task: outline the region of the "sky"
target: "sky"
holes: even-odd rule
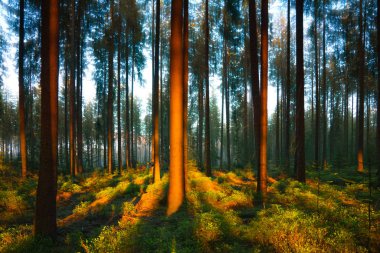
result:
[[[5,57],[8,73],[4,81],[6,90],[9,91],[10,99],[17,101],[18,97],[18,80],[17,59],[16,53],[18,44],[18,38],[10,32],[6,22],[5,21],[6,14],[4,8],[0,8],[0,24],[4,32],[8,35],[10,47]],[[147,47],[144,52],[147,59],[145,67],[142,72],[143,82],[140,84],[135,85],[135,96],[141,99],[142,103],[142,117],[147,113],[145,110],[148,99],[151,95],[152,75],[152,64],[149,50]],[[83,84],[83,90],[84,102],[88,103],[95,100],[96,92],[95,83],[92,78],[94,69],[93,63],[89,59],[89,63],[84,71]],[[268,94],[268,117],[275,111],[276,103],[276,89],[271,82],[269,79]],[[221,80],[219,76],[210,76],[210,88],[211,94],[214,94],[218,98],[219,110],[221,107],[221,94],[219,89],[216,88],[220,85]],[[269,7],[269,12],[275,19],[285,11],[278,0],[275,0]],[[60,85],[62,85],[62,79],[60,75]],[[269,55],[271,50],[269,46]],[[4,1],[6,5],[8,1]]]

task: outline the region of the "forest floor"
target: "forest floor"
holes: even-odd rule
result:
[[[75,178],[59,175],[57,196],[58,236],[57,241],[32,237],[32,224],[37,181],[37,176],[30,176],[26,181],[21,181],[15,172],[4,166],[0,166],[0,252],[370,252],[380,252],[380,191],[373,189],[370,199],[366,173],[357,173],[354,169],[321,171],[320,181],[316,171],[308,172],[306,185],[285,177],[279,170],[270,171],[266,208],[256,208],[253,203],[256,186],[255,174],[250,169],[238,169],[230,171],[214,171],[212,179],[207,177],[193,165],[189,164],[187,201],[181,210],[170,217],[166,217],[168,175],[164,174],[160,183],[152,185],[149,170],[143,167],[121,175],[115,174],[111,175],[98,171]],[[369,228],[369,202],[371,202],[371,227]]]

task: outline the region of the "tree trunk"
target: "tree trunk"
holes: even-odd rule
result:
[[[172,0],[171,21],[170,57],[170,159],[169,178],[168,205],[167,214],[170,215],[178,211],[182,204],[184,199],[184,191],[183,150],[183,101],[183,70],[182,66],[183,62],[183,51],[182,28],[183,19],[182,14],[182,10],[183,0]]]
[[[303,0],[296,0],[296,64],[297,68],[296,77],[296,135],[296,179],[301,182],[305,182],[305,142],[304,113],[304,77],[303,44]]]
[[[70,9],[71,26],[70,35],[70,83],[69,92],[70,102],[69,100],[70,106],[70,131],[69,135],[70,141],[70,173],[72,176],[76,175],[75,167],[75,158],[76,154],[75,141],[75,114],[76,116],[75,109],[75,32],[75,1],[71,0]]]
[[[27,149],[26,145],[25,122],[25,96],[24,73],[24,34],[25,36],[24,29],[24,20],[25,0],[20,0],[20,10],[19,8],[20,13],[19,34],[19,57],[18,61],[19,65],[19,77],[18,75],[19,81],[19,129],[20,143],[21,163],[22,161],[21,172],[22,178],[25,179],[27,171]]]
[[[290,66],[290,33],[290,26],[291,28],[290,19],[290,0],[288,0],[287,13],[287,53],[286,51],[287,57],[287,61],[286,66],[287,64],[286,81],[286,100],[285,121],[286,121],[285,128],[285,166],[288,173],[290,173],[290,103],[291,93]]]
[[[249,29],[250,36],[250,59],[251,63],[250,67],[251,75],[251,88],[253,103],[253,109],[254,131],[255,148],[256,156],[257,168],[259,168],[259,157],[260,135],[260,89],[258,69],[258,64],[257,41],[257,36],[256,5],[255,0],[249,0],[249,22],[250,30]]]
[[[203,120],[204,116],[203,99],[203,83],[201,79],[199,80],[198,81],[198,110],[199,114],[198,131],[198,168],[201,169],[202,169],[203,165]]]
[[[48,236],[55,238],[57,229],[56,218],[57,171],[58,115],[58,77],[59,63],[58,59],[59,55],[59,12],[59,5],[57,0],[43,0],[42,3],[41,56],[41,143],[40,166],[36,199],[36,209],[34,223],[34,234]]]
[[[114,72],[113,67],[113,59],[114,51],[113,36],[114,8],[113,4],[114,5],[113,1],[110,1],[110,7],[111,25],[109,33],[109,37],[108,44],[109,48],[108,57],[108,104],[107,102],[108,109],[108,173],[112,174],[113,150],[113,76]]]
[[[187,187],[188,163],[188,129],[187,131],[188,123],[188,82],[189,70],[188,65],[189,51],[188,53],[189,45],[189,10],[188,12],[189,4],[189,0],[184,0],[184,13],[183,36],[183,92],[183,102],[184,110],[183,108],[184,113],[183,118],[183,134],[184,142],[183,146],[184,152],[183,162],[184,166],[184,188],[186,193]]]
[[[81,7],[77,7],[79,8],[78,13],[77,30],[76,28],[77,38],[77,42],[76,46],[77,48],[77,65],[76,63],[77,71],[77,87],[76,100],[77,98],[76,105],[77,103],[76,112],[77,135],[77,153],[76,170],[79,174],[83,173],[83,146],[82,123],[82,49],[81,51],[83,38],[81,36],[81,18],[82,12]]]
[[[323,123],[322,142],[322,156],[323,168],[326,169],[327,167],[327,157],[326,159],[327,151],[327,109],[326,105],[327,101],[327,96],[326,75],[326,37],[325,30],[326,32],[325,21],[325,17],[323,20],[323,32],[322,39],[323,55],[322,64],[323,62],[322,85],[323,99],[322,103],[323,109],[322,107],[323,113],[323,118],[322,125]],[[325,1],[324,4],[325,6]]]
[[[319,53],[318,44],[318,31],[317,33],[318,19],[317,15],[318,11],[318,0],[315,0],[314,4],[315,4],[314,8],[315,8],[314,20],[315,24],[314,31],[314,38],[315,60],[315,75],[316,97],[316,104],[315,135],[315,139],[314,162],[316,167],[319,168],[319,131],[320,125],[319,127],[320,122],[319,101],[319,58],[318,51]],[[323,15],[323,23],[325,19]]]
[[[156,183],[160,181],[160,169],[159,136],[159,97],[158,99],[159,93],[159,58],[160,26],[160,0],[156,0],[156,25],[154,59],[154,71],[153,96],[153,148],[154,170],[153,174],[154,182]]]
[[[363,159],[364,155],[363,152],[364,140],[364,63],[365,65],[364,58],[364,54],[363,35],[362,12],[362,0],[359,0],[359,34],[358,49],[359,71],[359,104],[358,133],[357,166],[357,171],[362,172],[364,168],[364,163]]]
[[[259,166],[257,184],[258,202],[256,203],[260,206],[265,206],[267,191],[267,100],[268,78],[268,0],[262,0],[261,15],[261,78],[260,108],[260,135],[259,158]]]
[[[118,164],[119,172],[121,175],[122,171],[122,159],[121,130],[121,35],[121,7],[121,3],[119,0],[118,13],[118,21],[117,19],[118,25],[118,41],[117,68],[117,112],[118,140]]]
[[[129,66],[128,62],[129,58],[128,45],[126,47],[126,60],[125,64],[126,82],[125,94],[126,102],[125,100],[126,110],[126,117],[125,122],[126,126],[125,133],[125,147],[126,171],[131,165],[130,146],[130,119],[129,114],[130,116],[129,107],[129,84],[128,80]],[[126,34],[128,34],[128,32],[126,29]]]
[[[205,13],[205,87],[206,91],[205,106],[205,166],[206,174],[209,178],[211,175],[211,170],[210,147],[210,116],[209,93],[209,16],[209,2],[210,1],[206,0]]]
[[[377,0],[377,7],[378,5],[377,12],[377,39],[378,37],[377,44],[377,51],[378,63],[377,61],[378,67],[378,77],[377,102],[377,150],[377,154],[380,154],[380,7],[379,9],[380,4],[380,0]],[[378,169],[377,173],[378,177],[378,184],[380,187],[380,157],[378,157]]]

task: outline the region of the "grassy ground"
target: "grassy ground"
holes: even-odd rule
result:
[[[0,252],[369,252],[380,252],[380,192],[373,189],[371,199],[369,195],[367,174],[360,174],[351,169],[321,172],[319,183],[317,172],[309,172],[306,185],[284,177],[280,172],[273,170],[270,174],[276,177],[269,178],[268,199],[265,209],[258,209],[254,205],[256,183],[254,173],[250,170],[214,171],[212,178],[208,178],[194,166],[190,164],[189,172],[187,202],[179,212],[170,217],[166,216],[166,195],[168,184],[168,175],[164,175],[160,183],[152,186],[149,170],[143,168],[120,175],[109,175],[98,171],[73,179],[69,177],[58,177],[58,238],[56,242],[31,236],[35,194],[36,190],[36,177],[32,177],[23,182],[8,168],[0,167]],[[372,202],[371,215],[371,228],[368,222],[368,202]]]

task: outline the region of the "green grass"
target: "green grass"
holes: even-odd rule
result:
[[[109,175],[99,171],[76,178],[59,176],[58,187],[58,239],[54,242],[48,239],[32,237],[32,223],[36,185],[36,176],[24,181],[19,180],[16,175],[2,168],[0,178],[0,252],[370,252],[376,252],[380,247],[380,212],[376,200],[380,199],[379,189],[372,189],[372,196],[369,195],[367,173],[356,173],[352,168],[324,171],[309,171],[307,184],[303,184],[278,174],[268,185],[268,193],[266,207],[261,209],[254,206],[256,184],[254,173],[248,169],[238,169],[230,171],[214,171],[213,178],[208,178],[193,165],[189,163],[189,172],[187,200],[179,212],[169,217],[166,216],[168,176],[164,176],[161,183],[154,185],[150,184],[152,178],[147,169],[132,171],[119,175]],[[372,225],[369,232],[368,219],[368,203],[372,203],[371,214]]]

